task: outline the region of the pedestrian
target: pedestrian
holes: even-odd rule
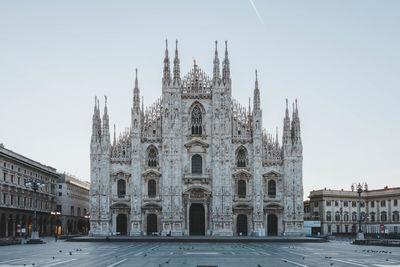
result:
[[[56,243],[58,239],[58,237],[57,233],[54,234],[55,240]]]

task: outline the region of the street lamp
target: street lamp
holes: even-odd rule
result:
[[[34,216],[33,229],[30,240],[27,242],[30,244],[40,244],[44,242],[40,239],[39,234],[37,230],[37,220],[36,211],[37,207],[36,198],[36,193],[38,189],[45,186],[46,185],[32,180],[25,183],[25,186],[30,187],[34,192],[33,196],[34,212]]]
[[[364,235],[361,228],[362,219],[361,216],[361,203],[360,199],[361,197],[361,193],[365,191],[368,191],[368,186],[366,182],[361,182],[363,183],[353,183],[351,186],[351,190],[354,191],[355,189],[358,194],[358,206],[359,224],[359,230],[357,234],[357,240],[364,240]]]
[[[59,211],[53,211],[52,210],[51,215],[54,215],[55,216],[56,224],[56,235],[58,235],[58,218],[60,214],[61,216],[61,212]]]

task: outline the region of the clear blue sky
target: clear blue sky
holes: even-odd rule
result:
[[[89,147],[94,96],[108,95],[111,124],[116,123],[118,131],[130,125],[134,68],[139,68],[139,85],[147,106],[161,95],[161,79],[165,37],[170,40],[172,51],[174,40],[178,38],[182,73],[189,71],[194,57],[202,69],[212,75],[214,41],[228,40],[233,84],[233,96],[246,106],[254,88],[254,69],[258,68],[263,112],[263,125],[271,132],[278,126],[281,134],[286,97],[291,101],[298,97],[304,150],[304,188],[306,196],[310,190],[323,188],[348,189],[353,181],[367,181],[372,189],[387,186],[400,186],[400,1],[341,0],[331,1],[269,1],[253,0],[261,17],[259,18],[248,0],[158,1],[0,1],[0,141],[8,148],[46,164],[71,173],[85,180],[89,179]]]

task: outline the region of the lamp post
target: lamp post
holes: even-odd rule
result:
[[[56,224],[56,229],[55,234],[58,235],[58,218],[60,214],[61,216],[61,212],[57,211],[53,211],[52,210],[51,215],[54,215],[55,216]]]
[[[361,225],[362,221],[361,214],[361,202],[360,197],[361,199],[361,193],[365,191],[368,191],[368,186],[366,182],[362,182],[364,183],[353,183],[351,186],[351,190],[354,191],[355,189],[358,194],[358,206],[359,224],[359,230],[357,234],[357,240],[364,240],[364,235],[362,231]]]
[[[33,229],[30,240],[27,242],[30,244],[40,244],[44,242],[40,239],[39,234],[37,230],[37,213],[36,208],[37,210],[36,196],[37,190],[42,187],[46,185],[33,180],[26,183],[25,182],[25,186],[30,187],[34,192],[33,196],[34,212],[34,216]]]

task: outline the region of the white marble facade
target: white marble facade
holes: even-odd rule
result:
[[[221,71],[216,44],[212,79],[200,69],[195,62],[191,71],[181,79],[179,56],[176,48],[171,72],[167,45],[165,52],[162,86],[162,96],[150,107],[144,108],[140,101],[137,73],[133,93],[133,106],[131,110],[131,125],[117,137],[110,138],[109,120],[106,100],[102,121],[100,117],[99,100],[95,102],[91,148],[90,235],[111,235],[116,233],[133,236],[140,235],[208,235],[221,236],[244,235],[264,236],[271,235],[301,235],[303,226],[302,147],[297,102],[293,107],[292,117],[290,119],[287,100],[284,120],[282,141],[278,142],[278,132],[275,138],[263,128],[257,72],[253,97],[253,108],[245,108],[232,98],[230,71],[227,43]]]

